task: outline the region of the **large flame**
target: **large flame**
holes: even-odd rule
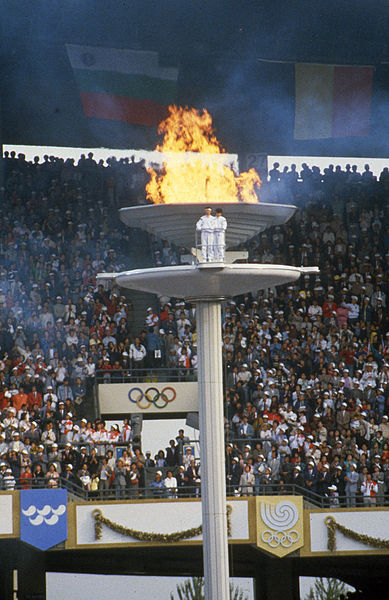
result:
[[[223,157],[216,161],[215,154],[219,155],[225,153],[214,134],[211,115],[205,110],[201,113],[197,110],[173,106],[169,106],[169,116],[159,126],[158,132],[164,136],[162,144],[157,146],[156,150],[165,153],[169,153],[169,160],[163,163],[163,168],[157,171],[152,168],[148,169],[151,179],[146,187],[147,197],[154,203],[193,203],[234,202],[241,201],[253,203],[259,202],[255,191],[262,184],[258,174],[253,168],[236,176],[231,166],[223,164]]]

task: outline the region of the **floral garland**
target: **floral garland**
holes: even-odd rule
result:
[[[202,525],[182,531],[169,534],[165,534],[150,532],[145,532],[125,527],[104,517],[100,509],[94,509],[92,515],[95,520],[95,540],[101,539],[103,526],[105,525],[112,530],[125,536],[131,537],[140,541],[148,542],[171,543],[179,542],[188,539],[198,536],[202,533]],[[231,515],[232,509],[231,505],[227,505],[227,534],[229,538],[231,535]]]
[[[364,534],[360,534],[336,522],[332,516],[325,517],[325,524],[328,530],[328,542],[327,547],[332,552],[336,550],[336,530],[337,530],[347,537],[354,540],[373,547],[383,549],[389,549],[389,540],[384,540],[380,538],[375,538]]]

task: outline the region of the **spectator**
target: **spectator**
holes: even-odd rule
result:
[[[55,486],[51,485],[50,487],[58,487],[59,475],[57,471],[57,467],[55,463],[51,463],[47,472],[45,475],[46,485],[49,481],[55,483]]]
[[[378,491],[378,486],[377,482],[373,480],[371,473],[367,473],[366,478],[362,483],[360,489],[363,499],[364,506],[376,506],[376,498]]]
[[[176,498],[177,496],[177,479],[172,475],[172,471],[168,470],[166,478],[164,480],[164,486],[166,490],[167,496],[167,497],[172,498]]]
[[[116,467],[114,471],[114,485],[116,492],[116,498],[118,499],[125,498],[125,490],[127,486],[127,469],[124,465],[123,459],[118,459]]]
[[[239,491],[241,496],[249,496],[253,495],[255,481],[255,477],[251,469],[249,464],[246,464],[243,472],[240,478],[239,485]]]
[[[166,465],[170,467],[174,467],[178,465],[179,463],[179,458],[178,445],[176,445],[175,441],[176,440],[172,439],[169,442],[170,446],[166,448]]]
[[[42,468],[41,464],[37,463],[34,468],[33,473],[33,487],[36,488],[43,488],[45,485],[45,475]]]
[[[6,468],[4,474],[2,478],[2,486],[5,491],[14,490],[16,486],[16,481],[11,468]]]
[[[87,463],[83,463],[80,470],[78,471],[77,476],[77,477],[80,481],[84,490],[89,491],[91,490],[91,485],[92,479],[90,474],[88,470],[88,466]]]
[[[376,465],[367,455],[383,455],[387,432],[389,320],[385,310],[388,291],[387,194],[387,170],[377,180],[367,164],[361,176],[355,165],[344,170],[330,166],[322,174],[317,167],[304,165],[300,174],[293,165],[281,173],[276,165],[269,184],[275,198],[286,194],[302,207],[288,224],[262,233],[245,244],[251,259],[320,266],[319,277],[307,275],[295,284],[241,296],[225,304],[223,318],[223,354],[228,390],[226,420],[227,442],[241,438],[234,448],[241,471],[264,452],[264,467],[259,476],[261,482],[269,465],[271,483],[288,480],[290,467],[298,460],[305,486],[311,460],[314,473],[322,474],[324,463],[330,462],[330,483],[337,486],[342,503],[341,483],[335,481],[334,471],[340,471],[344,483],[353,471],[345,455],[350,449],[358,477],[366,469],[373,474]],[[195,308],[180,301],[162,299],[161,309],[149,310],[151,333],[134,332],[128,304],[115,287],[96,286],[95,274],[105,270],[121,270],[130,253],[127,232],[118,220],[114,194],[125,194],[118,173],[138,171],[134,164],[111,160],[99,173],[101,188],[96,185],[97,166],[92,157],[83,158],[76,167],[72,162],[53,159],[31,164],[14,156],[12,170],[7,170],[2,202],[0,273],[0,445],[7,467],[24,472],[19,451],[25,448],[35,470],[38,464],[45,472],[56,440],[95,447],[104,459],[113,440],[106,439],[105,425],[82,418],[91,402],[95,374],[112,382],[130,376],[132,367],[157,366],[168,364],[185,372],[188,364],[196,366]],[[175,264],[178,252],[167,244],[150,238],[151,251],[159,265]],[[183,446],[190,441],[181,433],[164,458],[172,469],[176,451],[179,465],[183,463]],[[253,449],[260,440],[262,445],[258,453],[243,448],[247,433]],[[66,455],[78,472],[78,453],[71,450]],[[100,464],[95,452],[91,467],[97,474]],[[126,426],[123,442],[131,442],[131,432]],[[226,477],[231,477],[234,461],[230,458]],[[264,182],[261,193],[265,199],[267,186]],[[52,182],[54,169],[59,178]]]
[[[107,459],[103,456],[99,469],[99,475],[98,473],[99,481],[98,487],[101,492],[101,497],[104,499],[107,491],[110,487],[113,474],[112,468],[108,464]],[[94,472],[92,476],[97,475]]]
[[[153,497],[158,498],[164,497],[163,496],[165,492],[165,486],[164,481],[162,478],[162,471],[158,470],[155,475],[155,476],[154,480],[150,483],[150,488],[152,492]]]
[[[346,485],[346,495],[347,507],[356,507],[356,497],[358,481],[358,474],[356,469],[357,467],[356,463],[351,462],[350,466],[350,470],[346,473],[345,477]]]
[[[139,337],[136,337],[134,343],[130,345],[130,349],[129,356],[131,361],[134,368],[138,369],[142,369],[145,365],[146,349],[143,344],[141,344]]]

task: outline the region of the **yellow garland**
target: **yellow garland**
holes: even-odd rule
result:
[[[195,528],[188,529],[180,532],[176,532],[169,534],[165,534],[150,532],[144,532],[125,527],[119,524],[115,523],[103,516],[101,509],[96,509],[91,513],[95,520],[95,540],[101,539],[103,524],[112,530],[123,535],[142,541],[148,542],[171,543],[178,542],[198,536],[202,533],[202,525]],[[229,538],[231,535],[231,515],[232,509],[231,505],[227,505],[227,533]]]
[[[332,516],[325,517],[325,523],[328,530],[328,542],[327,547],[332,552],[336,550],[336,530],[337,530],[347,537],[354,540],[373,547],[383,549],[389,549],[389,540],[384,540],[380,538],[375,538],[364,534],[360,534],[336,522]]]

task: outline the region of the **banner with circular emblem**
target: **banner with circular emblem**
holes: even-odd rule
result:
[[[100,413],[105,416],[113,415],[143,414],[146,419],[148,415],[158,413],[158,418],[173,413],[198,412],[198,382],[144,382],[105,384],[99,384],[98,391]]]
[[[256,499],[257,546],[261,548],[268,553],[281,557],[288,555],[303,546],[304,542],[303,513],[303,499],[299,496],[257,496]]]
[[[148,410],[153,405],[155,408],[162,409],[166,408],[169,404],[175,400],[177,395],[175,388],[171,386],[167,386],[160,388],[154,386],[150,386],[145,389],[142,389],[137,386],[129,388],[128,397],[131,402],[137,405],[139,409]]]

